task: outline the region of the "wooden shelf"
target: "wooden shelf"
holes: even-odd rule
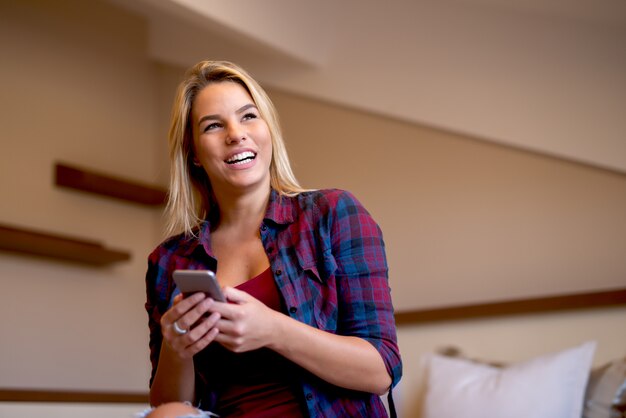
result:
[[[63,260],[99,266],[106,265],[130,259],[130,254],[124,251],[106,248],[99,242],[78,239],[65,236],[12,227],[0,224],[0,250],[24,254],[47,257]]]
[[[0,389],[0,402],[41,402],[50,403],[54,402],[71,403],[136,403],[145,404],[149,403],[149,396],[147,392],[121,392],[75,391],[44,390],[30,389]]]
[[[165,203],[167,193],[164,189],[125,179],[118,177],[90,171],[61,163],[55,163],[55,184],[62,187],[70,188],[145,205],[158,206]]]
[[[615,306],[626,305],[626,287],[608,290],[598,291],[592,291],[585,293],[569,294],[487,303],[418,310],[400,312],[396,312],[395,316],[396,324],[401,325],[406,324],[427,323],[451,320],[459,320],[477,318],[495,317],[511,315],[553,312]]]

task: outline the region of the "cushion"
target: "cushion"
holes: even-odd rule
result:
[[[626,416],[626,358],[614,361],[600,367],[594,369],[591,373],[586,393],[583,418],[620,418]]]
[[[422,418],[556,418],[581,418],[584,397],[596,343],[588,342],[579,346],[556,353],[543,356],[521,363],[502,368],[458,358],[454,358],[433,354],[426,360],[426,391],[424,395]]]

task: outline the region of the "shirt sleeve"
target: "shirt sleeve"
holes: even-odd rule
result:
[[[167,309],[168,299],[167,294],[167,288],[166,277],[158,266],[158,256],[155,251],[148,257],[148,268],[146,274],[146,299],[145,308],[148,315],[150,361],[152,366],[149,384],[151,386],[154,379],[158,363],[162,341],[162,336],[160,322],[162,316]]]
[[[146,299],[145,308],[148,314],[149,332],[149,343],[151,370],[149,385],[152,386],[156,373],[163,341],[160,322],[162,317],[170,307],[174,296],[177,292],[172,278],[172,272],[177,268],[188,268],[191,260],[177,254],[181,241],[179,237],[166,242],[158,247],[148,258],[148,266],[146,274]],[[205,407],[212,408],[214,401],[214,393],[208,389],[207,383],[202,374],[198,372],[198,367],[195,366],[195,384],[196,402]],[[215,261],[207,259],[202,263],[193,263],[194,268],[209,268],[215,270]],[[183,253],[188,242],[183,241]]]
[[[362,338],[371,343],[379,352],[392,379],[392,388],[399,381],[402,373],[402,364],[397,341],[396,329],[390,289],[388,282],[388,269],[382,232],[378,225],[364,207],[348,192],[341,192],[331,216],[331,235],[333,256],[337,265],[336,276],[339,308],[338,333]]]

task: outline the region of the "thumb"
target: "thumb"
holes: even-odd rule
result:
[[[174,297],[173,301],[173,305],[174,305],[180,302],[183,298],[183,297],[182,293],[180,293]]]
[[[252,300],[253,298],[251,295],[244,291],[231,287],[224,287],[223,291],[226,298],[229,302],[238,303],[246,302]]]

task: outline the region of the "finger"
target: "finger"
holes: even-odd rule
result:
[[[208,346],[211,342],[215,341],[215,339],[219,334],[219,330],[216,328],[212,328],[199,339],[190,345],[185,348],[185,355],[191,357],[201,351]]]
[[[199,324],[203,317],[204,317],[209,313],[211,308],[215,302],[214,300],[209,298],[205,298],[198,303],[194,306],[178,319],[176,321],[179,327],[184,329],[188,329],[195,328],[195,326]]]
[[[190,351],[194,351],[193,347],[197,347],[201,345],[205,346],[212,340],[219,330],[215,326],[220,318],[220,314],[214,313],[199,322],[198,325],[194,327],[186,333],[181,335],[172,330],[168,332],[170,344],[178,353],[186,357],[186,356]],[[214,330],[210,341],[206,340],[206,334]],[[198,343],[201,339],[205,339],[205,343]]]
[[[190,339],[195,340],[202,338],[204,335],[212,329],[217,327],[217,325],[221,317],[219,313],[215,313],[215,312],[201,320],[190,330],[189,335]]]
[[[227,300],[231,302],[238,303],[249,301],[255,298],[246,292],[232,287],[224,287],[224,294]]]
[[[220,334],[229,335],[241,335],[242,333],[240,327],[239,329],[236,322],[222,317],[217,322],[214,327],[220,329]]]
[[[197,292],[186,296],[181,296],[182,298],[179,303],[172,307],[174,308],[177,307],[184,312],[188,311],[203,300],[207,299],[207,295],[203,292]]]
[[[194,354],[201,350],[213,341],[215,337],[219,332],[219,329],[215,327],[220,318],[220,314],[214,313],[208,317],[200,321],[198,325],[196,326],[186,334],[181,337],[186,353],[192,353]]]
[[[244,311],[241,305],[229,303],[219,302],[214,302],[211,307],[211,312],[216,312],[220,314],[222,320],[236,321],[240,319],[244,316]]]
[[[240,352],[244,351],[243,346],[243,339],[240,337],[234,337],[226,335],[220,332],[215,336],[214,340],[220,344],[227,349],[234,352]]]
[[[176,303],[165,313],[161,319],[161,326],[168,326],[178,319],[188,311],[200,302],[206,298],[203,293],[197,293],[185,298],[181,299]]]

